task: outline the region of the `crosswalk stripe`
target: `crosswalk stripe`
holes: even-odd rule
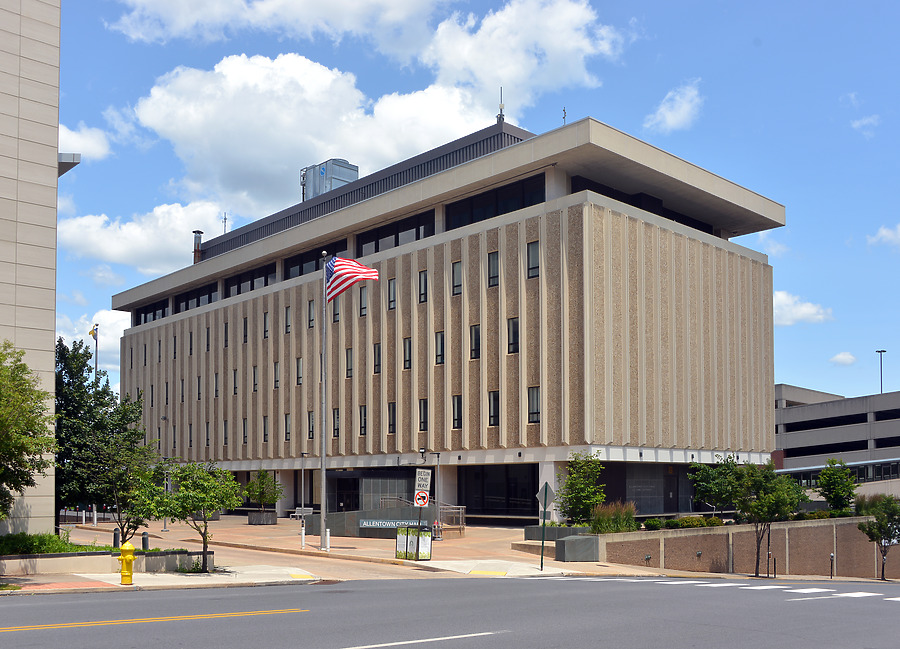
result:
[[[880,593],[862,592],[853,592],[849,593],[837,593],[833,596],[838,597],[843,597],[860,598],[865,597],[880,596]]]
[[[753,590],[767,590],[782,589],[786,589],[788,586],[770,585],[765,585],[763,586],[741,586],[740,589]]]
[[[700,587],[720,588],[721,587],[731,587],[740,586],[743,584],[737,583],[729,583],[711,583],[699,584]]]
[[[806,594],[815,593],[834,592],[834,589],[818,588],[802,588],[798,589],[790,589],[783,591],[790,593],[797,593]]]

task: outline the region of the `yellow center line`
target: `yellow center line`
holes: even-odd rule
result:
[[[62,623],[0,628],[0,633],[7,632],[78,628],[161,622],[229,618],[309,612],[309,609],[282,609],[278,610],[251,611],[227,613],[217,613],[149,618],[143,618]]]

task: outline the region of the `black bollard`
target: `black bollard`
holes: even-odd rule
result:
[[[119,548],[120,546],[120,532],[119,528],[115,528],[113,532],[113,547],[115,548]]]
[[[145,532],[142,533],[142,550],[146,552],[150,550],[149,543],[149,533],[145,531]]]

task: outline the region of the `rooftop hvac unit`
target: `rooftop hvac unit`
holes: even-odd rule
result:
[[[323,163],[305,168],[300,172],[301,200],[305,201],[352,182],[359,178],[359,167],[351,164],[345,159],[330,159]]]

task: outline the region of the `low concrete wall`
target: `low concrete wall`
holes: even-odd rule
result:
[[[647,567],[727,573],[753,573],[755,569],[756,548],[754,528],[751,524],[710,528],[697,528],[600,535],[600,561]],[[835,554],[835,574],[839,576],[867,578],[880,578],[880,555],[877,548],[857,527],[859,521],[869,520],[865,517],[846,518],[772,523],[769,547],[774,560],[768,565],[773,572],[777,561],[777,574],[808,575],[830,575],[830,553]],[[888,555],[886,577],[900,578],[900,551]],[[766,572],[767,539],[763,539],[760,572]]]
[[[119,553],[109,552],[85,552],[44,555],[18,555],[0,556],[0,574],[10,576],[40,574],[105,574],[120,572]],[[195,560],[202,560],[202,552],[180,550],[145,553],[136,553],[132,571],[139,573],[154,572],[171,572],[181,569],[190,569]],[[209,570],[214,568],[214,553],[210,550],[207,554]]]
[[[410,523],[414,525],[418,520],[420,512],[422,525],[433,526],[434,516],[434,506],[428,506],[423,508],[411,507],[393,507],[370,510],[343,512],[328,512],[326,524],[332,537],[348,537],[381,538],[387,539],[396,538],[396,526],[380,527],[361,527],[361,521],[384,521],[388,522],[397,521],[404,522],[403,527]],[[317,514],[306,516],[307,534],[319,536],[320,516]]]

